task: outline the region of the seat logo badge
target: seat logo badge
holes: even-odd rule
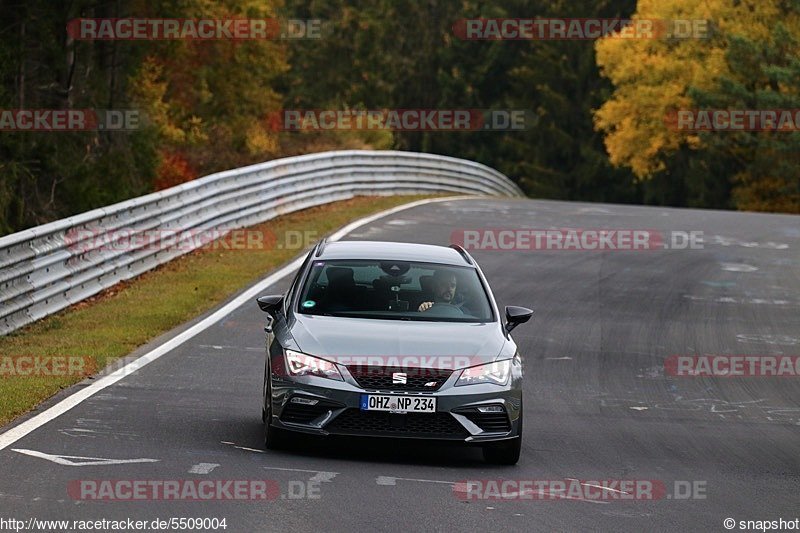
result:
[[[405,373],[393,373],[392,376],[392,383],[395,384],[407,384],[407,374]]]

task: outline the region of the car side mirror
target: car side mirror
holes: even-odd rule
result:
[[[533,310],[524,307],[512,306],[505,306],[506,319],[507,321],[504,327],[507,332],[511,331],[518,325],[529,321],[533,313]]]
[[[261,310],[273,316],[280,308],[283,302],[284,297],[281,295],[269,295],[257,298],[257,302]]]

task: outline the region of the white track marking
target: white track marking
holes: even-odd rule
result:
[[[606,505],[612,503],[608,501],[598,500],[593,500],[582,498],[577,498],[570,496],[566,496],[558,493],[564,491],[555,491],[551,489],[550,493],[546,493],[542,490],[531,492],[532,493],[538,494],[543,497],[557,497],[561,499],[571,500],[576,501],[582,501],[587,503],[598,504],[602,504]]]
[[[261,467],[268,470],[285,471],[293,472],[314,473],[315,475],[308,480],[314,482],[330,482],[340,473],[334,472],[300,469],[288,468],[274,467]]]
[[[630,493],[620,490],[589,483],[582,483],[580,484],[584,486],[596,488],[607,491],[622,494],[630,494]]]
[[[210,348],[216,350],[222,350],[233,349],[241,351],[256,351],[260,352],[264,350],[263,348],[247,347],[238,347],[226,345],[204,345],[200,344],[202,345],[198,345],[198,348]]]
[[[293,272],[300,267],[304,259],[302,255],[295,260],[248,289],[212,314],[139,358],[110,374],[97,380],[44,411],[0,435],[0,450],[4,449],[103,390],[176,348],[222,320],[242,305],[262,294],[265,290]],[[328,237],[330,241],[339,240],[348,233],[379,219],[410,208],[433,203],[474,198],[466,196],[456,196],[421,200],[395,207],[350,223]]]
[[[220,464],[210,463],[200,463],[191,467],[188,473],[193,474],[208,474],[216,468],[220,466]]]
[[[246,451],[254,452],[263,454],[266,453],[264,450],[257,449],[241,446],[234,446],[234,448]]]
[[[251,452],[259,453],[263,454],[266,453],[264,450],[251,448],[243,446],[236,445],[236,443],[227,441],[221,441],[222,444],[224,444],[232,446],[233,448]]]
[[[705,301],[715,303],[749,304],[758,305],[795,305],[792,301],[783,299],[757,298],[722,297],[710,298],[703,296],[684,294],[683,297],[692,301]]]
[[[84,466],[100,466],[121,464],[144,463],[149,463],[158,462],[158,459],[150,459],[146,458],[136,459],[115,459],[60,455],[52,455],[45,453],[32,450],[22,449],[11,449],[15,452],[47,460],[60,465],[77,467]],[[77,459],[82,461],[73,461],[70,459]]]
[[[791,346],[800,344],[800,337],[794,337],[787,335],[757,334],[737,334],[736,337],[738,342],[755,343],[762,343],[772,345],[784,345]]]
[[[606,214],[611,215],[616,214],[611,211],[605,208],[593,207],[583,207],[578,209],[577,214]]]
[[[459,486],[456,482],[436,480],[421,479],[409,478],[393,477],[389,476],[380,476],[376,478],[376,484],[384,486],[395,486],[397,481],[406,481],[415,482],[430,483],[445,484],[453,486]]]
[[[722,270],[734,272],[753,272],[758,270],[758,267],[750,265],[738,263],[721,263],[720,267]]]

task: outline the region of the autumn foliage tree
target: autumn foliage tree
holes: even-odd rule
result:
[[[482,162],[506,173],[534,198],[800,212],[800,140],[797,132],[702,132],[671,129],[664,117],[679,109],[800,109],[800,8],[795,0],[397,0],[75,0],[5,0],[0,3],[0,109],[132,109],[141,112],[141,126],[134,131],[0,132],[0,235],[185,182],[213,172],[284,156],[341,148],[390,148],[438,153]],[[526,110],[528,121],[525,130],[452,132],[432,131],[277,131],[270,119],[279,109],[447,109]],[[323,22],[322,38],[299,40],[77,40],[65,31],[72,18],[315,19]],[[463,39],[453,31],[457,20],[475,18],[625,19],[710,20],[710,35],[700,39],[642,39],[479,41]]]
[[[800,109],[800,48],[797,37],[800,27],[800,8],[796,3],[779,0],[639,0],[634,18],[671,20],[705,19],[711,22],[707,38],[630,40],[608,37],[597,42],[597,60],[604,74],[614,85],[613,95],[595,112],[595,126],[605,134],[605,142],[612,164],[631,168],[639,180],[659,182],[690,197],[689,205],[723,207],[765,211],[800,212],[800,136],[799,132],[739,131],[683,131],[669,126],[668,116],[679,109]]]
[[[158,174],[157,181],[168,184],[182,174],[201,175],[275,157],[278,150],[278,133],[270,128],[266,116],[281,107],[281,96],[275,88],[277,78],[287,69],[285,41],[266,39],[238,40],[188,40],[154,42],[130,81],[131,96],[136,105],[144,111],[162,142],[159,149],[161,160],[158,172],[169,172],[172,178]],[[192,0],[178,3],[170,9],[158,11],[160,17],[228,19],[276,19],[280,0],[253,0],[234,2],[215,0]]]

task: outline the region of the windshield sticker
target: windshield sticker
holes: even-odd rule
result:
[[[311,308],[315,306],[316,304],[316,302],[312,300],[307,300],[302,303],[302,306],[305,308]]]

